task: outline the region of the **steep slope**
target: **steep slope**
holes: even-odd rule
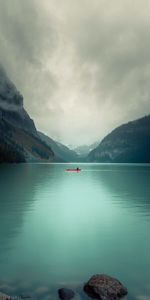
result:
[[[0,116],[1,120],[3,118],[14,126],[21,128],[27,131],[31,132],[36,135],[37,134],[35,126],[33,121],[29,116],[25,110],[23,106],[23,99],[22,95],[18,92],[14,84],[10,81],[5,72],[3,68],[0,65]]]
[[[3,68],[0,65],[0,162],[17,162],[44,161],[54,161],[55,157],[53,152],[51,148],[47,146],[44,142],[40,140],[35,126],[33,121],[25,110],[23,106],[23,98],[21,94],[17,90],[13,83],[9,79],[6,74]]]
[[[71,150],[66,146],[60,143],[55,141],[46,135],[41,132],[38,132],[39,135],[41,139],[42,140],[49,146],[50,146],[53,151],[54,152],[56,157],[59,157],[62,161],[69,162],[76,162],[80,159],[79,158],[75,151]]]
[[[150,115],[142,118],[128,123],[118,127],[105,137],[99,145],[99,146],[89,153],[87,160],[90,162],[101,162],[134,163],[150,163]]]

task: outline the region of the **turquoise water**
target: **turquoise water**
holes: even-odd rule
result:
[[[129,291],[128,299],[146,300],[150,298],[150,178],[150,165],[117,165],[81,164],[82,172],[78,173],[66,173],[67,164],[23,164],[19,165],[0,165],[0,290],[16,295],[23,293],[31,294],[33,297],[46,300],[57,299],[57,289],[63,286],[70,287],[77,291],[76,299],[88,299],[81,291],[83,283],[87,281],[93,274],[105,273],[116,277],[126,285]],[[75,166],[71,164],[69,168]]]

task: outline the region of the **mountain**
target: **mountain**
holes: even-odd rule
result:
[[[55,161],[56,158],[51,148],[41,140],[38,134],[34,123],[26,111],[23,106],[23,97],[18,91],[13,83],[8,78],[5,71],[1,65],[0,68],[0,163],[5,162],[20,162],[51,161]]]
[[[78,155],[82,157],[86,157],[89,153],[91,151],[96,148],[99,144],[99,142],[96,142],[90,145],[82,145],[75,148],[74,149],[74,150]]]
[[[66,146],[54,140],[41,132],[38,132],[39,135],[41,139],[42,140],[49,146],[50,146],[54,153],[55,153],[56,157],[59,157],[62,161],[67,162],[75,162],[79,161],[79,158],[76,152],[72,150],[71,150]]]
[[[27,131],[29,131],[34,134],[37,134],[35,126],[33,121],[29,116],[25,110],[23,106],[23,99],[22,95],[18,92],[15,86],[8,78],[3,68],[1,66],[0,68],[0,117],[3,118],[14,126],[20,128],[24,129]]]
[[[87,158],[87,161],[92,162],[100,162],[123,163],[150,163],[150,115],[144,117],[128,123],[122,125],[122,126],[118,127],[105,137],[101,142],[95,149],[90,152]]]

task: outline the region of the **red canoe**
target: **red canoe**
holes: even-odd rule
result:
[[[80,172],[82,170],[80,169],[66,169],[67,172]]]

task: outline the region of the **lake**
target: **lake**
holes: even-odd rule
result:
[[[65,172],[65,168],[78,166],[73,164],[13,164],[0,166],[0,290],[6,292],[11,295],[30,294],[33,298],[46,300],[57,299],[57,289],[64,286],[73,288],[77,293],[76,299],[89,299],[82,291],[82,286],[93,274],[104,273],[118,278],[128,289],[129,293],[126,299],[146,300],[150,298],[150,179],[150,165],[96,164],[80,164],[82,171],[78,173]]]

